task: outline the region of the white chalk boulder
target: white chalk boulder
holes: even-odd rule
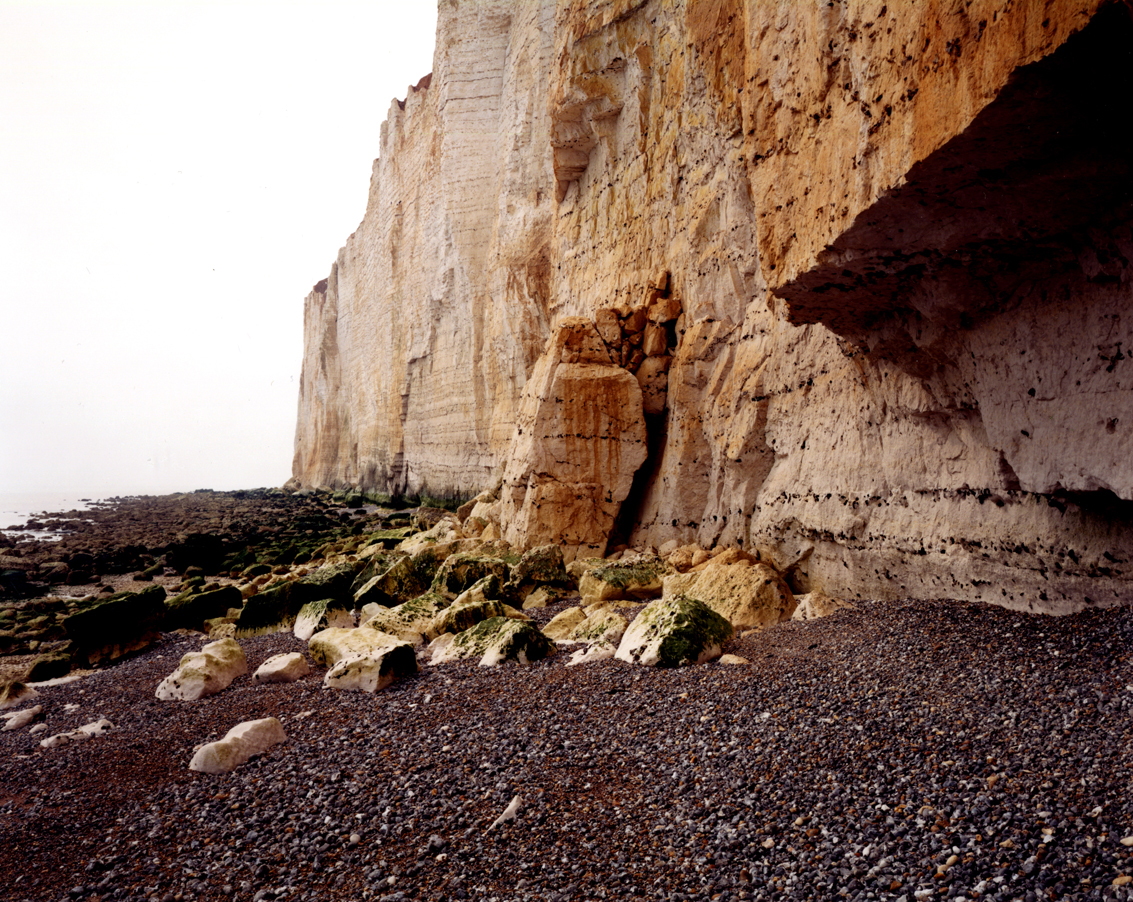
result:
[[[310,653],[315,662],[329,666],[323,682],[324,688],[348,689],[373,693],[384,688],[398,678],[416,673],[419,669],[413,645],[394,636],[366,627],[354,629],[330,628],[314,635],[309,644]]]
[[[206,644],[200,651],[187,654],[182,658],[176,670],[162,681],[156,689],[156,698],[164,700],[195,700],[218,693],[229,686],[233,680],[247,672],[248,668],[243,650],[235,639],[227,638]]]
[[[255,756],[261,754],[273,746],[288,739],[279,720],[273,717],[244,722],[232,728],[221,740],[206,744],[197,749],[189,764],[190,770],[211,774],[224,774],[230,772]]]
[[[287,683],[296,681],[311,673],[311,668],[305,657],[299,652],[278,654],[267,659],[253,674],[253,680],[260,683]]]

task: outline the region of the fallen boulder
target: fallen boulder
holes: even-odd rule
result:
[[[341,561],[321,566],[297,581],[297,589],[305,602],[329,598],[334,599],[345,607],[349,607],[352,601],[351,589],[359,565],[346,561]]]
[[[246,599],[236,624],[235,635],[242,638],[281,632],[292,629],[299,611],[308,599],[303,598],[303,593],[296,590],[294,582],[286,581],[266,589]]]
[[[429,639],[444,633],[460,633],[485,620],[495,617],[502,617],[525,621],[531,618],[497,598],[500,588],[498,580],[493,574],[479,581],[461,595],[447,608],[437,614],[426,635]]]
[[[72,642],[76,658],[92,665],[115,660],[125,655],[148,647],[158,636],[164,624],[166,591],[160,586],[153,586],[140,592],[121,592],[88,604],[62,619],[62,624],[67,638]]]
[[[574,651],[567,662],[567,666],[573,666],[607,660],[615,656],[617,650],[616,646],[604,641],[600,641],[587,645],[581,646]]]
[[[567,594],[567,590],[550,586],[540,586],[525,596],[522,605],[523,610],[541,609],[560,600]]]
[[[228,773],[257,755],[262,754],[273,746],[286,740],[287,736],[279,720],[273,717],[241,723],[231,729],[221,740],[203,745],[196,750],[189,764],[190,770],[216,775]]]
[[[663,597],[690,597],[698,599],[727,620],[738,630],[766,627],[790,619],[795,609],[795,598],[774,568],[737,549],[730,549],[709,560],[701,569],[665,576]]]
[[[564,586],[570,583],[570,577],[567,572],[561,547],[557,545],[551,544],[533,548],[524,553],[516,564],[511,567],[510,584],[512,591],[520,597],[525,597],[538,587],[547,585]]]
[[[490,504],[497,500],[494,494],[490,491],[484,491],[458,507],[455,513],[458,520],[462,523],[470,517],[477,505],[481,503]]]
[[[456,545],[426,545],[411,556],[398,558],[387,568],[370,579],[354,593],[354,605],[360,608],[370,603],[391,607],[412,599],[429,591],[443,561],[456,550]]]
[[[72,670],[73,662],[71,655],[61,651],[57,651],[41,655],[30,665],[24,677],[25,683],[36,683],[54,679],[67,675]]]
[[[735,630],[727,620],[699,600],[677,596],[657,600],[647,605],[629,626],[622,638],[616,654],[616,658],[634,664],[671,667],[704,662],[720,655],[722,643],[733,636]]]
[[[513,661],[524,664],[548,657],[557,651],[555,643],[542,633],[532,623],[512,619],[505,616],[497,616],[482,621],[460,633],[442,635],[430,646],[431,656],[430,662],[434,665],[456,660],[479,657],[481,666],[494,666],[506,661]]]
[[[480,555],[474,552],[460,552],[447,557],[437,571],[432,586],[433,590],[459,595],[484,578],[494,575],[501,585],[507,581],[510,569],[506,562],[498,558]]]
[[[580,607],[571,607],[562,611],[550,620],[542,629],[542,633],[555,640],[563,640],[568,638],[573,629],[585,620],[587,616],[584,610]]]
[[[611,604],[598,604],[585,609],[585,618],[574,626],[566,637],[566,641],[590,643],[602,642],[616,646],[627,628],[629,621]]]
[[[596,568],[606,566],[608,562],[604,558],[596,557],[580,557],[572,561],[566,565],[568,576],[575,584],[578,584],[586,573]]]
[[[159,700],[195,700],[218,693],[229,686],[233,680],[247,672],[247,662],[243,651],[236,639],[226,638],[206,644],[199,652],[192,652],[183,656],[176,670],[159,684],[155,694]]]
[[[274,655],[263,662],[253,675],[253,680],[260,683],[284,683],[293,682],[307,675],[312,671],[305,657],[299,651]]]
[[[203,630],[208,619],[224,617],[230,608],[240,608],[243,602],[239,589],[234,586],[226,586],[215,590],[193,594],[191,590],[166,601],[166,617],[167,629],[180,628]]]
[[[38,696],[38,692],[19,680],[0,681],[0,711],[13,707]]]
[[[666,561],[656,556],[646,555],[625,560],[607,563],[585,571],[579,582],[579,590],[584,606],[605,600],[628,599],[639,600],[657,598],[662,595],[663,579],[674,571]]]
[[[315,662],[329,667],[323,682],[324,688],[349,689],[370,692],[380,691],[398,678],[416,673],[418,669],[416,655],[412,645],[393,636],[367,627],[353,629],[328,628],[313,636],[309,645],[311,655]]]
[[[451,604],[448,597],[438,592],[429,592],[389,609],[378,605],[367,605],[362,612],[362,625],[394,636],[415,646],[424,644],[426,635],[430,630],[435,618]]]
[[[298,612],[293,629],[294,636],[302,641],[307,641],[317,632],[332,627],[351,628],[355,625],[353,615],[344,602],[334,598],[325,598],[306,603]]]
[[[402,551],[412,556],[423,550],[427,550],[432,547],[453,546],[445,550],[445,557],[457,550],[456,545],[463,537],[456,515],[445,511],[444,516],[428,529],[404,540],[397,546],[397,550]]]

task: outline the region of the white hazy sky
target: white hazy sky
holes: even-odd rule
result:
[[[371,165],[389,104],[431,70],[436,10],[435,0],[271,0],[133,0],[0,0],[0,492],[63,491],[104,495],[279,485],[289,478],[301,361],[303,299],[313,284],[327,275],[338,250],[364,214]]]

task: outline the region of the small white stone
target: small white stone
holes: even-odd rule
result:
[[[488,829],[490,830],[503,823],[514,819],[522,805],[522,799],[520,795],[516,795],[497,819],[492,823]]]

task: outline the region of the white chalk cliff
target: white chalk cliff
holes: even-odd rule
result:
[[[500,535],[523,547],[558,540],[580,555],[619,541],[656,546],[672,539],[741,546],[776,562],[797,589],[835,596],[963,598],[1055,613],[1133,599],[1133,286],[1133,173],[1124,115],[1133,91],[1131,6],[1102,0],[946,0],[925,4],[854,0],[812,4],[733,0],[440,0],[434,72],[389,109],[364,220],[308,299],[293,484],[455,497],[496,489]]]

